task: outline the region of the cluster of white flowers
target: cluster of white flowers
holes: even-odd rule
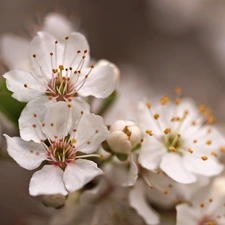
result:
[[[20,137],[11,137],[5,134],[8,154],[22,167],[28,170],[36,170],[30,181],[29,192],[32,196],[42,195],[61,196],[68,196],[63,202],[64,207],[46,223],[51,225],[64,224],[88,225],[105,224],[118,225],[145,224],[152,225],[161,224],[161,220],[165,221],[165,210],[177,209],[177,216],[176,225],[220,225],[225,224],[225,210],[224,205],[225,191],[218,194],[218,187],[214,185],[216,176],[223,172],[224,166],[221,161],[222,155],[225,151],[225,139],[215,125],[215,119],[211,111],[201,104],[198,108],[192,99],[181,98],[181,91],[180,87],[175,88],[175,99],[165,96],[159,100],[144,98],[137,106],[136,121],[131,121],[129,117],[129,111],[124,109],[127,115],[127,121],[117,117],[115,122],[107,127],[101,115],[94,115],[92,109],[93,97],[103,99],[102,103],[107,109],[116,93],[119,71],[115,65],[105,60],[101,60],[94,65],[90,64],[90,51],[88,43],[84,35],[73,31],[71,23],[60,15],[52,14],[45,17],[44,26],[31,41],[10,35],[3,36],[1,40],[2,59],[10,70],[3,75],[8,89],[19,102],[27,102],[18,120]],[[59,207],[53,196],[51,204],[48,200],[48,205]],[[63,26],[59,33],[59,26]]]

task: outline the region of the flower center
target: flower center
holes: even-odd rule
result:
[[[218,225],[217,221],[213,219],[209,216],[206,216],[202,218],[198,223],[198,225]]]
[[[166,135],[168,136],[163,136],[162,139],[163,142],[166,147],[168,152],[171,152],[176,153],[182,155],[182,153],[183,152],[179,151],[182,146],[183,146],[183,142],[182,139],[181,139],[179,134],[176,134],[172,133],[170,134]]]
[[[54,141],[48,142],[50,141],[45,141],[45,143],[48,147],[48,159],[52,164],[57,165],[63,169],[70,163],[76,159],[76,152],[75,147],[72,143],[76,141],[72,141],[74,140],[67,142],[67,137],[63,139],[65,140],[59,139],[61,140]]]

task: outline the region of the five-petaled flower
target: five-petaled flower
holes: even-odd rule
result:
[[[81,34],[76,32],[72,33],[67,37],[65,37],[65,42],[62,44],[51,35],[46,32],[38,32],[38,34],[32,41],[30,47],[30,61],[33,72],[26,72],[18,70],[12,70],[3,75],[6,78],[7,88],[13,92],[13,97],[20,101],[28,102],[42,96],[42,97],[47,96],[50,100],[54,99],[58,101],[67,101],[72,102],[80,101],[79,96],[87,97],[88,96],[93,96],[99,98],[104,98],[109,96],[115,89],[116,84],[114,76],[114,66],[110,63],[97,63],[95,67],[89,65],[90,56],[89,55],[89,47],[85,37]],[[85,101],[82,101],[85,108],[86,104]]]
[[[36,122],[30,131],[32,133],[34,141],[25,141],[17,136],[12,138],[6,135],[9,155],[22,167],[29,170],[37,168],[44,162],[42,169],[34,173],[30,182],[30,186],[29,188],[30,194],[34,196],[44,194],[61,194],[66,195],[68,191],[72,192],[81,188],[96,176],[102,174],[102,172],[93,161],[84,159],[82,158],[97,156],[96,154],[90,154],[97,150],[101,143],[101,142],[105,140],[108,134],[107,128],[103,123],[103,119],[99,116],[92,114],[84,114],[81,112],[79,116],[73,112],[66,102],[56,102],[58,103],[47,105],[45,112],[45,116],[43,120],[39,120],[39,116],[38,113],[34,115]]]

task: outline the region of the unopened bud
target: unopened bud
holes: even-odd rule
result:
[[[139,128],[131,121],[127,121],[119,120],[112,125],[110,129],[111,133],[109,135],[107,139],[107,141],[111,149],[116,153],[124,153],[129,154],[133,147],[135,147],[141,140],[141,132]]]
[[[64,196],[60,194],[56,194],[54,195],[44,195],[42,199],[44,204],[45,205],[49,207],[59,208],[63,206],[64,206],[66,200],[65,196]]]

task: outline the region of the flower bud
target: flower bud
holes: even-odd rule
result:
[[[66,199],[66,197],[60,194],[57,194],[53,195],[44,195],[42,199],[42,200],[44,204],[45,205],[49,207],[58,208],[62,207],[63,206],[64,206]]]
[[[110,129],[111,133],[109,135],[107,139],[107,141],[112,150],[116,153],[124,153],[129,154],[133,147],[134,148],[141,140],[141,132],[139,128],[131,121],[127,121],[119,120],[112,125]]]

